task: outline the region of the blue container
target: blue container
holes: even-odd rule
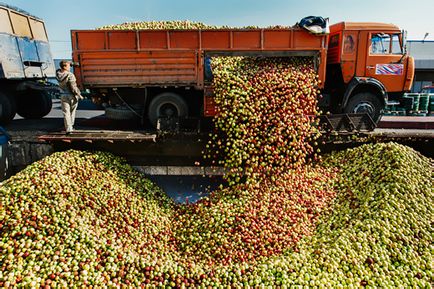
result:
[[[8,163],[7,159],[8,151],[8,144],[10,137],[8,133],[2,128],[4,127],[0,127],[0,181],[4,180],[6,178],[8,170]]]

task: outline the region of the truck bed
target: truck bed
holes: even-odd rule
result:
[[[106,30],[71,30],[73,56],[73,60],[81,65],[75,69],[79,85],[83,87],[120,87],[143,86],[190,86],[200,89],[204,87],[204,60],[206,56],[235,56],[239,55],[252,56],[306,56],[315,57],[320,78],[324,84],[327,41],[327,35],[313,35],[303,29],[223,29],[201,30]]]

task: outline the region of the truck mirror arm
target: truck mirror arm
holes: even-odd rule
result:
[[[407,56],[407,53],[404,53],[401,58],[397,61],[396,62],[392,62],[392,64],[401,64],[405,56]]]

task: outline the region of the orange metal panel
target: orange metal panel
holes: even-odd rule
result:
[[[308,49],[312,49],[313,50],[321,48],[323,46],[322,42],[324,41],[325,43],[325,37],[319,37],[301,30],[295,30],[294,33],[294,42],[293,47],[298,50]]]
[[[342,33],[341,32],[337,33],[330,34],[328,42],[327,60],[327,64],[336,64],[340,63],[341,49],[341,39]]]
[[[356,67],[357,51],[357,47],[359,40],[358,31],[345,31],[343,35],[340,47],[341,59],[341,63],[343,79],[345,83],[349,83],[355,75]]]
[[[139,41],[141,50],[142,49],[166,49],[168,48],[167,43],[167,31],[139,31],[139,35],[140,41]]]
[[[206,50],[211,49],[229,49],[230,47],[230,35],[228,31],[204,31],[203,30],[201,39],[202,41],[202,49]]]
[[[217,113],[215,101],[214,96],[213,88],[211,87],[205,87],[204,90],[204,116],[209,117],[215,116]]]
[[[330,26],[330,33],[332,33],[336,31],[349,30],[363,31],[364,30],[391,30],[400,31],[399,27],[393,24],[384,23],[372,22],[339,22],[341,23],[337,23]]]
[[[108,43],[107,48],[110,49],[135,49],[137,48],[136,37],[136,32],[132,31],[109,31],[111,32],[107,32],[108,39]]]
[[[366,65],[366,57],[369,52],[369,43],[368,45],[369,32],[367,31],[361,31],[359,35],[359,42],[357,48],[358,51],[357,56],[357,64],[356,69],[355,76],[365,76]]]
[[[318,69],[318,75],[320,82],[318,86],[319,88],[323,89],[325,84],[326,70],[327,52],[327,50],[326,48],[322,48],[320,52],[320,61]]]
[[[196,74],[194,70],[189,67],[184,68],[178,67],[166,67],[166,66],[155,69],[151,67],[140,66],[132,67],[124,67],[124,66],[117,69],[101,69],[91,68],[87,69],[85,68],[81,70],[86,74],[84,75],[90,75],[93,77],[115,77],[119,76],[126,77],[144,76],[148,77],[153,76],[157,77],[160,76],[173,76],[178,75],[184,79],[189,79]]]
[[[272,31],[264,31],[264,49],[273,48],[288,48],[292,47],[291,38],[292,31],[288,30],[282,31],[276,31],[270,30]]]
[[[77,38],[76,43],[78,51],[79,50],[87,50],[100,49],[104,49],[105,47],[105,32],[101,31],[90,31],[88,32],[81,32],[74,34]]]
[[[261,36],[260,31],[233,31],[233,48],[236,49],[243,48],[249,50],[256,50],[261,47]]]
[[[112,66],[113,64],[125,66],[136,66],[145,65],[148,67],[155,67],[157,69],[163,65],[168,66],[172,65],[175,67],[181,67],[194,64],[191,59],[182,58],[176,57],[178,58],[162,58],[158,59],[154,58],[150,59],[139,58],[123,59],[115,59],[112,55],[108,63],[107,58],[95,59],[96,58],[87,59],[87,56],[83,57],[82,64],[90,66],[92,65],[97,66]]]
[[[170,47],[174,49],[196,49],[200,47],[199,38],[199,31],[171,31],[169,32],[170,40]]]
[[[194,85],[195,81],[188,77],[184,77],[177,75],[165,75],[164,77],[156,75],[157,76],[147,75],[148,76],[140,75],[136,75],[132,76],[126,75],[118,75],[114,77],[85,76],[83,80],[92,85],[90,86],[97,87],[124,87],[165,86],[177,86]]]
[[[81,53],[81,59],[80,68],[84,83],[95,86],[105,85],[114,87],[118,86],[141,85],[194,85],[197,81],[196,53],[193,51],[169,51],[121,52],[111,51],[103,52],[97,52]]]
[[[406,77],[403,89],[405,91],[410,91],[413,83],[415,72],[415,66],[414,59],[412,56],[408,56],[407,59],[407,64]]]

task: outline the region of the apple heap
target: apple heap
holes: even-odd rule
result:
[[[97,28],[99,30],[153,30],[164,29],[183,30],[187,30],[208,29],[217,28],[217,26],[213,26],[204,24],[204,23],[186,20],[174,20],[172,21],[154,21],[132,22],[128,22],[120,24],[107,25]]]
[[[406,146],[390,143],[368,145],[324,156],[318,163],[292,168],[272,181],[266,177],[259,182],[238,184],[215,192],[210,196],[194,204],[177,205],[149,181],[143,178],[122,160],[109,154],[72,151],[56,153],[32,165],[0,185],[0,286],[7,288],[16,287],[149,287],[259,286],[358,287],[407,287],[430,288],[433,279],[432,246],[434,208],[432,162]]]
[[[296,170],[290,170],[277,177],[275,181],[264,180],[254,185],[242,184],[214,192],[211,196],[193,204],[181,205],[175,215],[176,224],[175,239],[178,250],[184,255],[184,259],[191,259],[197,264],[210,267],[217,264],[228,265],[249,262],[266,257],[279,255],[293,246],[304,236],[313,233],[316,222],[324,209],[328,208],[335,195],[335,191],[331,187],[330,182],[335,176],[333,169],[307,166]]]
[[[231,29],[235,28],[244,29],[261,29],[257,26],[233,27],[223,25],[225,26],[210,25],[199,22],[187,20],[172,20],[170,21],[150,21],[128,22],[120,24],[114,24],[101,26],[96,30],[187,30],[210,29]],[[290,26],[279,25],[273,25],[266,28],[273,29],[286,29]]]
[[[313,59],[305,57],[285,58],[220,57],[212,58],[213,80],[216,107],[218,112],[215,121],[216,132],[212,136],[206,156],[211,157],[217,156],[218,163],[224,167],[228,173],[227,177],[231,186],[245,179],[248,183],[266,177],[273,179],[291,168],[304,165],[308,155],[313,154],[312,142],[318,135],[314,118],[317,113],[318,77],[314,67]]]
[[[138,285],[152,278],[147,268],[154,268],[157,263],[168,258],[164,256],[170,252],[171,222],[174,202],[149,181],[142,178],[121,160],[105,153],[92,154],[87,152],[68,151],[63,153],[56,153],[39,162],[34,163],[2,184],[0,188],[0,286],[9,287],[70,287],[75,284],[91,285],[100,284],[115,286],[119,284]]]
[[[315,233],[301,240],[294,250],[276,258],[270,259],[257,265],[252,271],[251,275],[260,277],[250,279],[248,284],[289,285],[295,284],[300,286],[342,288],[378,287],[385,288],[431,288],[433,280],[433,230],[434,209],[432,205],[434,200],[433,165],[432,160],[422,156],[410,148],[395,143],[366,144],[357,148],[332,154],[325,157],[322,163],[325,167],[338,168],[339,172],[334,184],[337,194],[331,210],[326,214],[322,215]]]

